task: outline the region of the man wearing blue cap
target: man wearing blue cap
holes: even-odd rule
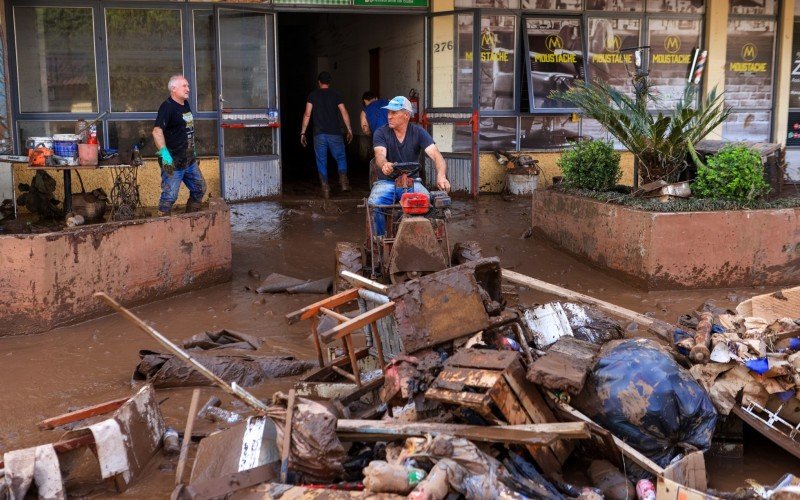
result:
[[[414,110],[410,102],[405,96],[395,96],[384,108],[388,110],[388,123],[374,131],[373,142],[378,180],[373,184],[368,201],[369,205],[388,205],[397,203],[404,192],[409,192],[409,188],[397,187],[392,176],[394,169],[392,164],[400,162],[418,162],[422,150],[434,161],[437,179],[436,184],[439,190],[449,191],[451,185],[446,177],[446,163],[430,135],[420,125],[408,123]],[[374,209],[375,234],[380,235],[385,234],[385,217],[380,209]],[[413,192],[430,194],[417,177],[414,181]]]

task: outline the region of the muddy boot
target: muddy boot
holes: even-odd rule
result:
[[[159,217],[166,216],[170,216],[171,214],[171,212],[170,211],[166,211],[166,212],[158,210],[156,216]]]
[[[349,180],[346,173],[340,173],[339,178],[342,192],[346,192],[351,190],[350,189]]]
[[[202,203],[197,201],[192,200],[188,200],[186,205],[185,212],[186,213],[196,212],[201,210],[202,208]]]
[[[328,183],[327,180],[320,176],[320,181],[321,185],[322,197],[327,200],[330,196],[330,188]]]

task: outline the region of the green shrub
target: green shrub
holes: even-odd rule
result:
[[[719,150],[718,154],[708,157],[706,165],[699,164],[696,178],[692,186],[694,196],[702,198],[721,199],[748,202],[761,198],[768,193],[770,189],[764,178],[763,162],[759,153],[743,145],[728,145]]]
[[[564,181],[569,187],[599,191],[604,191],[613,188],[621,176],[620,165],[620,153],[614,150],[610,142],[597,140],[578,141],[571,148],[564,152],[558,161],[558,165],[561,169]]]

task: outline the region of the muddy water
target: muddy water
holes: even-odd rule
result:
[[[319,278],[333,274],[333,247],[337,241],[359,241],[363,239],[364,215],[355,199],[323,203],[298,200],[241,204],[230,207],[233,230],[233,281],[135,308],[135,313],[175,342],[204,330],[225,328],[262,336],[267,340],[260,350],[265,354],[288,354],[307,358],[314,357],[313,345],[303,324],[287,326],[282,316],[319,298],[311,295],[256,295],[245,288],[259,283],[253,274],[265,278],[271,271],[301,278]],[[128,395],[132,390],[130,379],[141,349],[157,349],[157,343],[115,314],[35,336],[0,339],[0,452],[58,439],[59,431],[41,432],[36,429],[37,421],[77,408]],[[450,241],[479,240],[485,256],[499,256],[503,266],[671,322],[709,298],[719,306],[730,307],[750,296],[772,290],[766,288],[668,292],[645,292],[603,273],[535,238],[522,237],[530,223],[529,203],[524,198],[509,202],[488,195],[478,202],[456,201],[450,225]],[[735,488],[746,475],[771,484],[787,471],[800,472],[799,462],[756,435],[749,436],[747,457],[741,461],[710,460],[710,485],[719,488]],[[146,473],[148,477],[125,495],[131,497],[168,497],[174,474],[169,463],[154,463]],[[159,399],[167,424],[182,430],[189,404],[191,389],[159,390]],[[256,387],[251,391],[263,398],[288,387],[292,381],[284,380]],[[520,301],[526,305],[553,299],[547,295],[520,289]],[[227,408],[233,408],[228,397],[209,387],[202,391],[203,402],[212,394],[220,395]],[[215,427],[202,421],[197,431],[209,432]],[[629,335],[641,334],[631,329]]]

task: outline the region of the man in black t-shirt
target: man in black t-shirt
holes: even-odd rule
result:
[[[311,92],[308,97],[301,125],[300,140],[303,147],[307,147],[307,140],[306,131],[313,112],[313,128],[314,148],[318,172],[324,198],[328,198],[330,193],[327,169],[327,156],[329,149],[337,164],[340,183],[342,191],[350,191],[344,142],[341,133],[340,115],[346,127],[346,136],[348,145],[352,140],[353,136],[348,113],[339,93],[330,87],[332,76],[325,70],[318,75],[318,88]]]
[[[404,192],[412,192],[429,193],[418,178],[414,180],[413,188],[396,187],[393,164],[403,162],[418,162],[423,151],[433,160],[436,173],[436,185],[439,190],[450,191],[450,184],[446,176],[446,163],[432,138],[425,129],[416,124],[409,123],[413,108],[409,100],[403,96],[395,96],[384,108],[388,110],[388,123],[374,131],[373,144],[375,156],[374,163],[377,170],[377,181],[373,184],[368,201],[368,205],[390,205],[398,203]],[[382,210],[376,208],[373,212],[374,230],[377,235],[385,235],[385,217]]]
[[[173,205],[177,199],[181,183],[186,184],[190,194],[186,207],[187,212],[199,210],[206,190],[206,184],[199,167],[196,157],[193,116],[188,101],[190,91],[188,82],[183,75],[175,75],[170,78],[168,85],[170,96],[160,105],[152,134],[157,150],[161,167],[162,191],[158,207],[158,216],[169,215]]]

